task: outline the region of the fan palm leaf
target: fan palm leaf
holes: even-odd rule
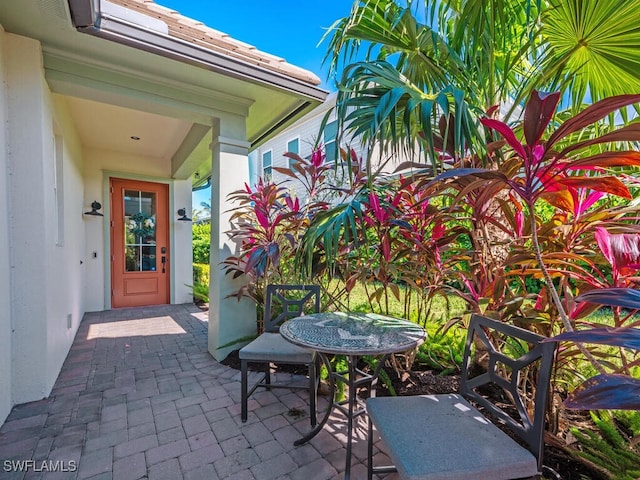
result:
[[[361,0],[355,2],[349,16],[336,22],[326,36],[330,39],[327,57],[335,74],[341,62],[344,66],[337,103],[340,139],[345,132],[362,136],[370,145],[375,142],[391,153],[402,151],[414,153],[419,145],[425,161],[430,161],[437,169],[439,160],[434,136],[440,115],[451,113],[456,122],[446,127],[455,139],[456,155],[468,148],[482,156],[482,130],[473,126],[478,114],[497,104],[506,106],[499,114],[508,123],[521,113],[521,105],[533,90],[561,91],[575,106],[618,94],[640,92],[640,24],[637,20],[640,0],[443,0],[439,2],[416,0]]]
[[[543,65],[543,70],[552,74],[552,86],[563,86],[570,95],[572,104],[577,106],[584,101],[596,100],[623,93],[640,93],[640,0],[601,0],[597,1],[569,0],[551,0],[542,17],[542,38],[550,47],[547,57]]]

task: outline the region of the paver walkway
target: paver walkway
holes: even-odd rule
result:
[[[0,479],[28,479],[161,480],[193,479],[268,480],[272,479],[317,480],[341,478],[344,470],[346,421],[337,413],[320,434],[305,445],[294,448],[293,441],[309,429],[306,392],[295,393],[284,389],[257,392],[250,398],[248,422],[240,422],[240,371],[218,364],[207,351],[207,313],[190,304],[109,311],[86,314],[51,395],[43,400],[15,407],[0,429]],[[366,479],[366,430],[362,421],[355,435],[351,478]],[[321,397],[319,408],[325,408],[327,401]]]

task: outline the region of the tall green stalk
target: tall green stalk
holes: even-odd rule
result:
[[[556,288],[543,260],[542,253],[537,232],[537,223],[535,215],[535,201],[525,200],[529,211],[531,230],[531,238],[537,262],[540,268],[546,284],[551,295],[553,302],[557,309],[562,323],[566,331],[570,332],[574,330],[571,322],[565,310]],[[598,372],[602,374],[606,373],[605,369],[603,368],[593,355],[582,343],[576,343],[577,347],[580,351],[591,363]]]

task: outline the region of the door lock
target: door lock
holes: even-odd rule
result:
[[[160,250],[162,255],[161,259],[162,267],[162,273],[165,273],[166,257],[165,255],[167,251],[167,249],[164,245]]]

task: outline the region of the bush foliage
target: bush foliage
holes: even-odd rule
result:
[[[326,164],[321,148],[308,160],[291,153],[292,169],[275,168],[278,173],[305,186],[304,197],[292,197],[285,185],[262,180],[230,195],[230,200],[238,205],[232,216],[234,227],[228,234],[240,245],[238,254],[223,262],[228,274],[247,277],[247,281],[235,295],[251,297],[260,306],[266,284],[311,281],[323,285],[326,309],[349,309],[351,292],[359,285],[365,292],[366,310],[409,318],[426,326],[435,325],[434,339],[457,324],[464,326],[473,312],[517,324],[548,337],[591,324],[589,316],[599,305],[574,300],[579,294],[605,287],[629,287],[635,285],[640,264],[640,227],[632,201],[635,182],[630,174],[640,163],[640,152],[625,149],[627,142],[640,140],[640,124],[600,129],[585,140],[583,129],[618,109],[640,100],[640,95],[617,96],[597,103],[560,124],[552,122],[559,95],[533,92],[525,109],[524,122],[515,129],[490,117],[481,119],[488,135],[490,159],[480,162],[474,153],[462,156],[447,147],[447,122],[433,140],[442,147],[448,168],[437,176],[420,171],[398,176],[385,176],[365,170],[363,161],[352,152],[341,151],[341,167]],[[638,361],[632,353],[575,343],[559,349],[555,382],[557,393],[564,394],[582,380],[576,370],[629,375]],[[440,339],[441,348],[422,352],[421,361],[447,369],[456,366],[456,343]],[[633,316],[614,306],[612,313],[614,327],[634,326]],[[332,185],[326,172],[334,168],[346,168],[350,182],[346,185]],[[463,309],[449,309],[452,297],[462,300]],[[334,203],[326,203],[327,191],[332,192]],[[605,201],[610,197],[620,198],[616,203]],[[400,303],[402,311],[393,310]]]
[[[193,250],[193,260],[194,264],[209,264],[211,237],[211,223],[203,223],[199,224],[195,223],[192,226]]]

